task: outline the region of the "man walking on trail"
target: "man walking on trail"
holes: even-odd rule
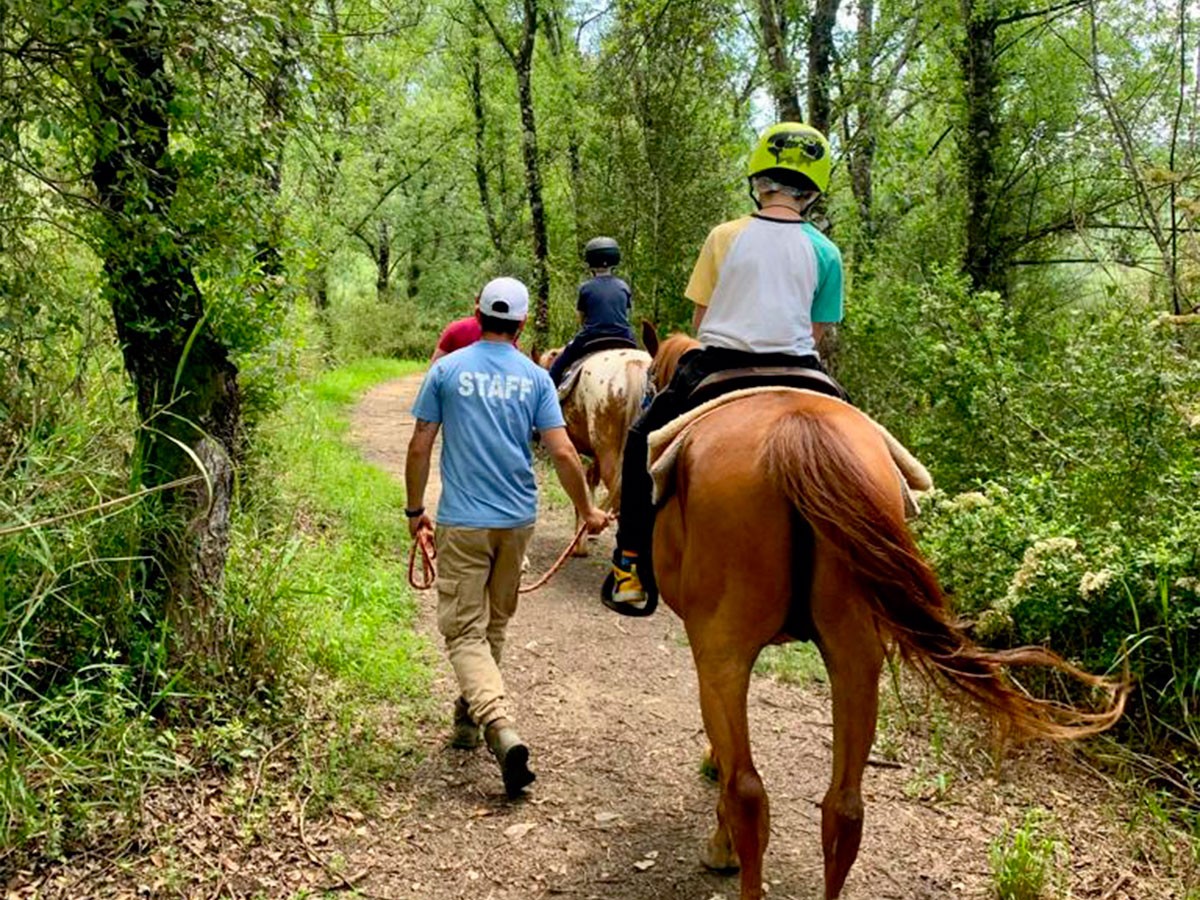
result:
[[[555,391],[547,373],[514,347],[528,313],[528,290],[518,279],[504,277],[489,281],[479,296],[478,315],[482,334],[479,341],[437,361],[425,377],[412,411],[417,421],[408,448],[405,471],[410,534],[434,527],[423,505],[434,441],[440,428],[444,428],[441,462],[442,487],[436,526],[438,623],[462,693],[455,706],[454,746],[469,750],[479,745],[481,726],[488,746],[498,761],[508,796],[515,797],[536,777],[528,767],[529,751],[515,729],[499,667],[507,622],[516,610],[522,560],[536,520],[537,496],[529,441],[535,428],[553,461],[559,479],[592,534],[604,529],[609,515],[592,504],[579,458],[570,442]]]

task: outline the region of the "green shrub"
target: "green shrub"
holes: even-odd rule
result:
[[[1137,686],[1122,732],[1139,746],[1179,761],[1197,775],[1195,759],[1200,758],[1200,471],[1195,397],[1200,395],[1197,337],[1167,330],[1148,306],[1114,287],[1045,315],[1045,298],[970,293],[959,276],[934,270],[908,284],[881,278],[870,283],[846,330],[839,368],[858,402],[895,430],[929,466],[942,490],[927,499],[916,530],[958,612],[972,624],[976,637],[991,645],[1045,644],[1094,671],[1120,672],[1126,658]]]
[[[1003,836],[992,842],[989,848],[989,859],[992,871],[994,892],[998,900],[1041,900],[1051,894],[1060,895],[1056,883],[1056,858],[1059,853],[1059,842],[1047,835],[1048,817],[1043,809],[1033,809],[1027,813],[1020,827],[1006,830]]]

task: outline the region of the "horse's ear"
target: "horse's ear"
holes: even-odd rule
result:
[[[643,319],[641,326],[643,344],[646,350],[652,357],[657,355],[659,344],[659,337],[655,326],[649,319]]]

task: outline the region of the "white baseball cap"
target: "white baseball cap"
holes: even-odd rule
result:
[[[510,277],[499,277],[488,282],[483,288],[479,297],[479,309],[482,314],[499,319],[513,321],[524,321],[528,315],[529,299],[528,289],[520,280]]]

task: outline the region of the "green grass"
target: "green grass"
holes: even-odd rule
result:
[[[817,647],[812,642],[795,642],[788,644],[767,646],[760,655],[753,670],[756,674],[770,676],[784,683],[801,686],[809,686],[826,683],[827,677],[823,661]]]
[[[416,759],[417,731],[428,712],[433,650],[414,630],[415,598],[407,582],[408,531],[403,512],[406,497],[400,480],[367,463],[347,439],[350,413],[362,394],[377,383],[421,371],[421,364],[369,358],[317,376],[262,425],[252,481],[257,495],[242,519],[230,579],[243,581],[241,593],[250,596],[271,593],[284,611],[289,625],[270,629],[278,641],[290,635],[295,645],[287,651],[291,671],[307,679],[309,687],[299,692],[307,708],[290,713],[299,720],[298,759],[286,793],[310,796],[306,816],[320,815],[336,802],[371,810],[378,783],[394,777]],[[259,802],[270,803],[270,791],[265,787]]]
[[[301,625],[301,640],[311,660],[331,675],[346,680],[355,691],[386,700],[417,700],[427,693],[429,648],[410,628],[416,609],[406,578],[408,535],[403,513],[404,489],[399,480],[366,463],[345,440],[350,407],[372,384],[420,371],[422,364],[370,358],[324,374],[280,411],[264,430],[266,469],[278,479],[278,490],[293,513],[282,589]]]
[[[541,449],[539,444],[535,450],[535,468],[537,472],[540,497],[540,501],[550,508],[572,510],[573,504],[557,477],[553,463]],[[586,468],[587,459],[582,460]],[[603,488],[598,493],[603,495]],[[598,497],[597,502],[602,498]]]
[[[993,842],[988,850],[992,872],[994,893],[998,900],[1039,900],[1051,896],[1060,896],[1057,860],[1061,845],[1049,833],[1048,816],[1044,810],[1035,808],[1027,812],[1020,826],[1014,829],[1006,829],[1005,834]]]

